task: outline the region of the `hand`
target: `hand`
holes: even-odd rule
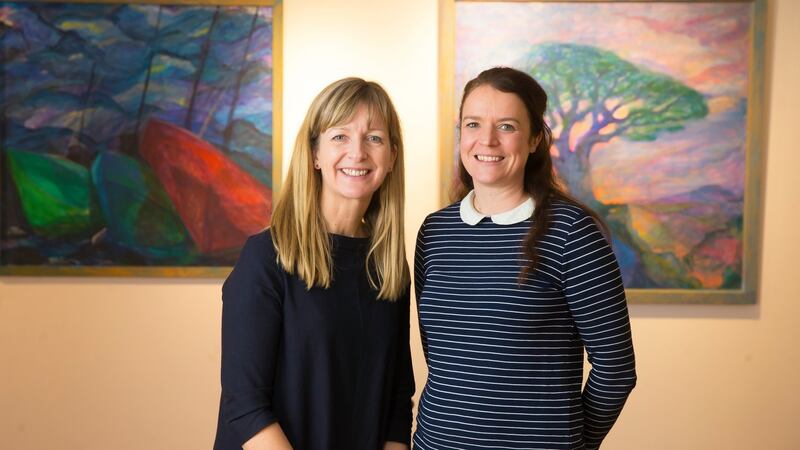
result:
[[[387,441],[384,445],[383,450],[408,450],[409,446],[405,444],[397,442],[389,441]]]

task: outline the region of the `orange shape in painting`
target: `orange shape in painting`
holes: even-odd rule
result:
[[[212,145],[183,128],[152,118],[145,126],[138,151],[153,169],[166,191],[199,250],[207,255],[238,249],[249,236],[265,228],[269,224],[272,206],[272,192]]]

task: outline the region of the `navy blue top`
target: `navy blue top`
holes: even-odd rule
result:
[[[460,219],[458,202],[427,217],[420,230],[415,258],[415,281],[423,346],[430,374],[421,397],[414,441],[415,450],[465,449],[597,449],[618,416],[636,380],[633,349],[625,294],[615,256],[591,216],[580,208],[563,202],[553,203],[549,229],[538,244],[539,263],[534,274],[520,281],[521,268],[528,263],[521,246],[531,224],[530,218],[511,225],[498,225],[486,217],[472,227]],[[584,347],[592,366],[586,386],[582,386]]]
[[[409,345],[409,292],[394,302],[377,299],[377,293],[368,283],[365,262],[368,239],[332,235],[333,281],[329,289],[307,288],[303,281],[283,270],[277,262],[275,249],[268,230],[250,238],[243,248],[238,261],[223,286],[222,339],[222,395],[215,446],[217,450],[241,449],[242,444],[269,424],[278,421],[295,450],[380,450],[386,441],[409,443],[414,385]]]

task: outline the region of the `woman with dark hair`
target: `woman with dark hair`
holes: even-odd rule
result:
[[[532,77],[513,68],[495,68],[484,71],[466,84],[459,113],[460,201],[428,216],[419,231],[415,257],[415,281],[422,342],[430,374],[420,400],[414,444],[415,449],[596,449],[614,424],[636,380],[632,342],[626,300],[618,265],[607,239],[608,234],[598,215],[566,193],[558,184],[550,153],[552,134],[544,119],[548,96]],[[583,385],[584,348],[592,366],[587,383]]]

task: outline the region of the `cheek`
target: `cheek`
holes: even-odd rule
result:
[[[330,166],[326,165],[322,165],[322,169],[319,172],[321,179],[323,184],[328,184],[332,182],[335,176],[335,172]]]
[[[396,153],[386,148],[380,150],[379,156],[382,165],[386,166],[387,168],[391,166],[394,162],[396,158]]]
[[[516,136],[514,137],[510,137],[507,141],[503,143],[506,148],[513,149],[515,154],[516,153],[522,158],[526,158],[530,151],[530,146],[527,141],[527,140],[520,136]]]
[[[459,150],[462,155],[466,155],[470,150],[473,146],[475,141],[474,137],[470,136],[470,134],[465,134],[467,135],[463,135],[459,141]]]
[[[339,158],[337,150],[333,148],[325,146],[321,146],[316,155],[317,160],[319,161],[323,168],[323,169],[328,168],[336,164],[336,163]]]
[[[334,158],[331,158],[331,155],[327,153],[319,153],[318,158],[321,169],[317,171],[320,175],[322,179],[323,183],[333,182],[336,176],[336,162]]]
[[[469,147],[466,142],[462,141],[459,144],[459,156],[461,161],[465,166],[469,164],[470,162]]]

